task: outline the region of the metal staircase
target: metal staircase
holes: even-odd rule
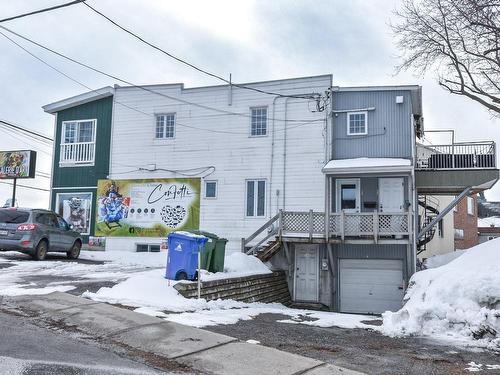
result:
[[[423,208],[424,208],[423,215],[420,215],[420,230],[426,227],[432,222],[434,221],[439,214],[439,201],[435,197],[427,195],[423,195],[418,197],[418,205]],[[434,237],[436,231],[436,227],[432,226],[417,242],[417,254],[423,253],[426,249],[426,246]]]

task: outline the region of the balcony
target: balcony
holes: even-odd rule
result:
[[[437,194],[456,195],[469,187],[476,192],[490,188],[495,184],[499,177],[496,160],[496,142],[468,142],[466,143],[455,143],[448,145],[417,145],[415,165],[416,188],[420,194]]]
[[[91,165],[94,163],[95,153],[95,142],[81,142],[77,143],[60,144],[60,157],[59,164],[60,166],[77,165]]]

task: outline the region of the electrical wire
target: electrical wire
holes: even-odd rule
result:
[[[49,189],[48,189],[36,187],[25,185],[20,184],[16,183],[16,187],[19,187],[29,189],[43,191],[48,192],[51,190]],[[13,183],[2,181],[0,181],[0,184],[13,185]]]
[[[83,83],[75,79],[38,56],[27,49],[5,34],[0,31],[0,34],[34,58],[57,72],[67,78],[81,86],[93,92],[97,92],[99,90],[94,89]],[[221,134],[232,134],[239,135],[246,134],[249,132],[237,132],[231,131],[217,130],[202,128],[197,127],[177,122],[176,120],[176,125],[183,127],[192,129],[202,131]],[[117,101],[114,97],[114,102],[122,106],[132,110],[150,117],[155,117],[155,114],[148,113],[121,102]],[[322,122],[324,119],[315,119],[311,120],[304,120],[304,122],[297,124],[293,126],[289,126],[288,129],[292,129],[301,126],[316,122]],[[279,129],[275,132],[284,131],[284,129]],[[211,115],[214,116],[222,116],[220,115]],[[203,116],[197,116],[200,117],[205,117]],[[292,120],[286,120],[289,121],[294,121]],[[206,117],[211,116],[207,115]]]
[[[9,136],[13,138],[18,140],[23,143],[27,143],[27,141],[19,137],[14,133],[10,133]],[[38,149],[34,151],[40,152],[47,155],[48,156],[52,156],[52,154],[48,152],[41,149]],[[12,130],[7,128],[7,129],[5,130],[10,131]],[[20,134],[18,135],[22,135],[24,134]],[[0,126],[1,128],[1,123]]]
[[[62,8],[67,7],[81,3],[85,1],[86,0],[75,0],[70,2],[38,10],[18,15],[2,19],[0,19],[0,23],[17,19],[25,17],[32,15],[38,14],[51,11]]]
[[[239,88],[253,91],[269,95],[286,97],[309,100],[310,99],[319,99],[311,95],[289,95],[276,93],[255,88],[241,84],[237,84],[219,75],[210,72],[174,55],[160,47],[146,40],[142,37],[131,31],[90,5],[84,2],[83,4],[115,26],[147,45],[171,58],[204,74],[222,81],[228,84]]]
[[[45,140],[46,141],[53,142],[53,139],[40,133],[34,131],[8,122],[4,120],[0,120],[0,125],[4,125],[22,132],[30,134],[41,138]],[[50,143],[51,147],[52,143]]]
[[[36,46],[52,53],[60,57],[79,65],[95,72],[113,79],[128,85],[134,88],[137,88],[155,95],[167,98],[174,101],[208,110],[222,113],[233,116],[237,116],[251,118],[251,115],[244,113],[233,112],[189,101],[171,96],[151,89],[145,86],[136,85],[128,81],[94,67],[58,52],[16,32],[4,26],[0,25],[0,28]],[[284,119],[274,118],[274,121],[291,122],[301,122],[308,121],[310,120],[288,119]]]

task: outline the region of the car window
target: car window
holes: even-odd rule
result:
[[[56,216],[52,214],[47,214],[48,219],[47,219],[49,224],[47,225],[54,227],[59,227],[58,224]]]
[[[53,227],[58,227],[58,226],[55,215],[47,213],[38,213],[35,219],[38,223]]]
[[[65,230],[69,230],[69,226],[65,220],[61,217],[57,216],[58,225],[60,229]]]
[[[0,223],[8,223],[19,224],[27,222],[29,217],[29,212],[16,210],[14,209],[0,209]]]

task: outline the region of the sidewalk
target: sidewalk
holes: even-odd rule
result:
[[[106,304],[89,300],[64,293],[56,292],[46,295],[13,297],[8,299],[9,304],[42,317],[46,317],[59,322],[67,327],[72,327],[93,337],[117,343],[187,365],[202,373],[219,374],[223,375],[228,374],[299,374],[318,375],[327,374],[360,375],[361,373],[339,367],[309,358],[281,351],[271,348],[239,341],[235,338],[163,320]]]

